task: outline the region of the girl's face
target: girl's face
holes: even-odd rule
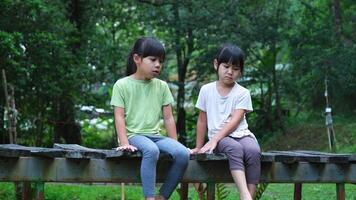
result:
[[[134,54],[134,62],[135,62],[137,66],[137,70],[136,73],[144,78],[144,79],[149,80],[159,75],[161,71],[162,65],[162,59],[161,61],[159,57],[152,56],[148,56],[143,58],[140,56],[136,54]]]
[[[240,67],[233,65],[230,63],[220,63],[219,67],[217,61],[218,60],[214,60],[214,67],[216,71],[217,69],[218,74],[218,78],[220,82],[224,83],[226,85],[233,85],[237,79],[241,74],[241,70]]]

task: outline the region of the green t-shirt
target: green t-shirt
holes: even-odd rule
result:
[[[124,108],[125,112],[125,121],[127,133],[129,137],[135,134],[158,134],[160,130],[160,121],[162,117],[162,106],[165,105],[172,104],[174,100],[166,82],[155,78],[147,81],[145,80],[137,80],[129,76],[117,81],[114,85],[111,101],[111,105],[118,107]]]

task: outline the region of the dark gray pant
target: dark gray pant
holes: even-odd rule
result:
[[[261,159],[261,151],[258,143],[253,137],[249,136],[244,136],[246,137],[238,138],[226,137],[220,140],[217,145],[217,152],[225,153],[227,155],[229,162],[230,170],[241,170],[245,171],[246,178],[247,184],[258,184],[260,176],[261,170],[260,157]]]

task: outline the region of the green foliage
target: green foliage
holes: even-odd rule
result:
[[[225,184],[221,183],[217,183],[216,186],[216,199],[218,200],[222,200],[226,199],[229,195],[230,192],[228,188]]]
[[[258,186],[256,190],[256,193],[254,199],[257,200],[261,199],[263,194],[267,188],[268,184],[269,183],[262,183],[258,184]]]
[[[88,147],[99,148],[103,149],[112,148],[117,146],[117,143],[114,138],[116,138],[115,133],[115,131],[113,125],[113,119],[106,119],[98,118],[95,120],[83,120],[82,126],[82,130],[81,130],[83,138],[82,145]]]
[[[96,129],[85,124],[88,117],[80,114],[79,110],[82,105],[90,105],[107,110],[112,110],[109,104],[112,85],[118,79],[124,76],[126,59],[132,45],[136,38],[145,35],[158,37],[164,43],[167,50],[167,58],[161,78],[181,88],[193,81],[198,82],[191,93],[187,90],[180,90],[180,97],[184,96],[185,106],[186,142],[189,147],[194,147],[197,111],[193,108],[201,85],[217,79],[211,63],[217,50],[223,43],[230,42],[237,44],[245,51],[246,58],[244,75],[239,83],[251,90],[255,112],[248,115],[249,126],[260,139],[267,133],[285,132],[295,116],[303,116],[308,111],[321,112],[325,107],[324,90],[324,81],[327,77],[331,105],[336,113],[352,113],[356,108],[354,102],[356,98],[356,72],[354,55],[356,51],[354,17],[355,3],[351,0],[340,1],[340,10],[336,10],[331,8],[337,1],[316,0],[311,2],[286,0],[236,1],[225,0],[218,3],[214,1],[101,1],[79,2],[76,8],[71,1],[56,0],[52,1],[37,0],[17,1],[0,1],[0,67],[6,71],[8,82],[15,87],[16,106],[19,112],[18,133],[20,144],[51,146],[59,124],[83,124],[81,132],[84,144],[92,146],[109,147],[113,144],[113,132],[112,127],[106,130]],[[0,95],[0,124],[1,142],[6,142],[3,115],[4,95]],[[175,108],[176,116],[183,111]],[[338,20],[338,11],[342,20]]]

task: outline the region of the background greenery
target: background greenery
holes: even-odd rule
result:
[[[309,2],[301,0],[217,1],[189,1],[159,0],[121,1],[93,0],[89,1],[75,0],[55,0],[51,1],[39,0],[5,0],[0,2],[0,67],[5,70],[9,84],[14,85],[16,106],[18,113],[18,143],[27,145],[50,146],[55,142],[80,143],[87,146],[107,148],[115,146],[116,142],[112,119],[111,110],[109,103],[112,85],[118,79],[124,76],[126,58],[131,47],[136,39],[141,36],[155,36],[165,44],[168,55],[161,78],[169,82],[176,99],[175,112],[180,142],[193,146],[197,111],[194,105],[200,86],[216,79],[211,60],[220,45],[229,42],[240,45],[246,55],[246,70],[239,83],[251,90],[255,112],[249,115],[250,127],[259,139],[270,138],[277,133],[288,134],[289,122],[299,120],[301,116],[317,113],[317,118],[321,118],[325,106],[324,89],[327,80],[331,104],[336,115],[348,115],[353,117],[355,113],[356,86],[355,47],[355,2],[351,0],[317,0]],[[4,113],[5,98],[0,95],[0,131],[2,143],[8,143],[7,122]],[[92,112],[83,112],[83,106],[90,106]],[[92,109],[103,109],[98,113]]]
[[[329,98],[333,111],[338,151],[356,153],[356,114],[356,44],[356,4],[354,0],[316,0],[312,1],[296,0],[211,0],[207,1],[169,0],[118,0],[114,1],[104,0],[1,0],[0,5],[0,68],[6,70],[7,82],[14,87],[17,115],[17,143],[25,145],[51,147],[55,142],[70,143],[79,143],[85,146],[99,148],[111,148],[117,145],[111,108],[109,104],[112,86],[116,80],[124,76],[126,59],[135,40],[142,36],[154,36],[163,42],[167,51],[167,57],[161,78],[169,83],[176,100],[174,111],[180,141],[190,147],[194,146],[197,111],[194,106],[200,86],[216,79],[212,64],[213,56],[222,44],[229,42],[239,45],[244,51],[246,56],[245,72],[239,83],[251,90],[254,112],[248,115],[248,123],[260,142],[263,150],[282,150],[295,149],[328,150],[324,111],[325,107],[325,80],[328,86]],[[5,104],[4,85],[0,85],[0,143],[9,143],[8,120],[4,111]]]

